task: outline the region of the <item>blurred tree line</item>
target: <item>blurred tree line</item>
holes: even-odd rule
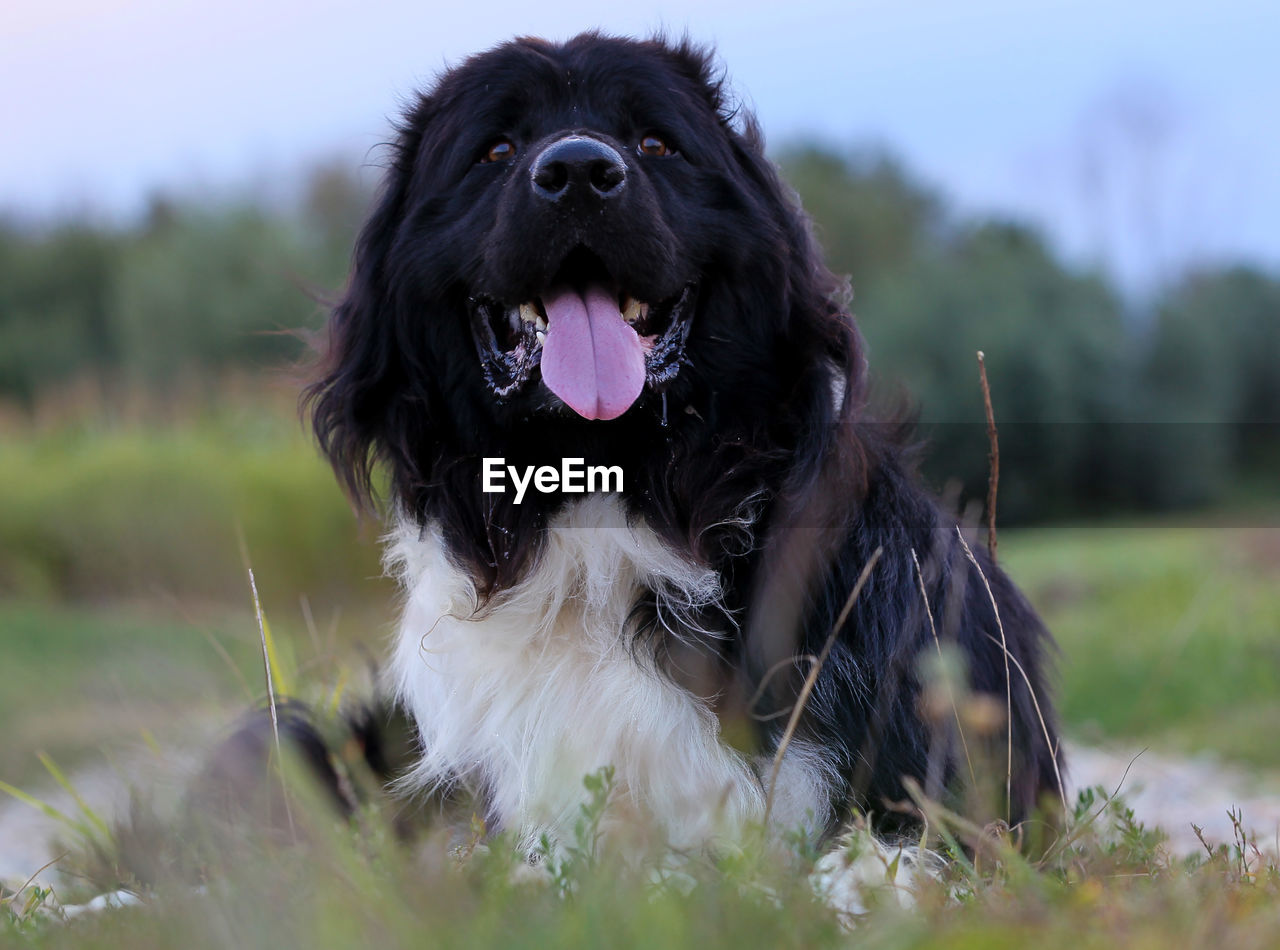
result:
[[[325,298],[343,285],[355,233],[371,197],[352,174],[334,165],[313,171],[295,205],[284,208],[249,199],[213,206],[156,197],[137,226],[115,229],[75,221],[46,230],[26,229],[0,220],[0,397],[31,409],[44,394],[90,376],[108,396],[118,387],[143,388],[162,398],[176,388],[206,385],[213,391],[229,371],[260,371],[289,364],[303,353],[305,332],[322,325]]]
[[[1280,492],[1280,278],[1246,266],[1207,267],[1187,274],[1141,305],[1127,302],[1104,273],[1071,267],[1056,258],[1042,233],[1020,222],[958,219],[940,196],[913,179],[891,156],[873,152],[845,154],[803,146],[783,154],[782,166],[813,216],[833,270],[851,275],[854,310],[869,344],[871,365],[882,400],[907,399],[917,414],[926,449],[924,469],[939,488],[954,478],[969,498],[984,498],[988,448],[975,351],[984,350],[999,433],[1001,474],[998,508],[1002,518],[1020,519],[1183,507],[1238,498],[1247,491],[1275,498]]]
[[[911,405],[920,419],[926,472],[937,484],[954,479],[970,497],[982,498],[987,472],[987,445],[974,351],[985,350],[1001,444],[1001,518],[1021,519],[1139,508],[1172,508],[1223,500],[1247,484],[1274,495],[1280,469],[1280,279],[1248,266],[1221,266],[1186,274],[1140,308],[1128,304],[1104,274],[1068,266],[1055,256],[1043,235],[1021,222],[963,219],[887,154],[803,146],[783,152],[780,163],[814,218],[834,270],[851,276],[854,308],[869,344],[879,397],[885,405]],[[116,387],[144,388],[162,398],[176,387],[207,386],[213,396],[228,371],[252,372],[291,363],[303,352],[303,333],[324,319],[320,296],[342,286],[354,235],[371,197],[352,173],[334,165],[317,170],[289,208],[248,201],[214,207],[156,199],[142,222],[122,230],[74,223],[40,231],[0,222],[0,399],[32,409],[46,393],[91,377],[108,399]]]

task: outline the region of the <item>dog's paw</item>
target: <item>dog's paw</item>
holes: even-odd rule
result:
[[[936,855],[909,843],[889,844],[865,830],[855,828],[848,831],[838,839],[836,846],[819,860],[810,876],[810,884],[817,895],[837,912],[845,923],[851,923],[874,907],[886,905],[909,909],[915,906],[916,887],[923,878],[937,878],[939,860]]]

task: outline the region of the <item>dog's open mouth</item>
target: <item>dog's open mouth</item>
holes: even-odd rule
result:
[[[472,327],[487,383],[498,397],[511,396],[540,372],[543,383],[567,406],[586,419],[610,420],[624,413],[640,396],[646,385],[659,391],[678,373],[687,337],[695,286],[690,284],[674,297],[652,302],[619,287],[595,256],[579,249],[568,257],[547,289],[534,298],[513,305],[480,295],[471,299]]]

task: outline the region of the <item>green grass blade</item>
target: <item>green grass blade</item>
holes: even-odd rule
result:
[[[340,670],[338,679],[333,689],[327,708],[329,716],[336,717],[339,710],[342,698],[343,698],[349,677],[349,673],[348,668],[344,667]]]
[[[261,632],[266,645],[267,661],[271,668],[273,686],[278,699],[287,699],[295,695],[291,679],[286,675],[283,664],[268,622],[266,617],[260,606],[256,605],[259,612],[259,618],[261,625]]]
[[[83,822],[77,821],[53,806],[5,782],[0,781],[0,790],[14,798],[40,811],[47,817],[83,834],[88,831]]]
[[[58,784],[73,798],[81,814],[85,816],[96,829],[109,839],[111,835],[110,828],[106,822],[88,803],[47,753],[38,751],[37,758]]]

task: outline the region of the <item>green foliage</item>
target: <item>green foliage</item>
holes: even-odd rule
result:
[[[92,377],[110,389],[122,383],[141,383],[160,393],[216,380],[230,369],[260,371],[291,363],[304,352],[298,332],[319,327],[324,315],[318,298],[342,285],[359,217],[369,196],[356,179],[325,166],[307,179],[298,208],[284,212],[247,199],[216,207],[157,199],[143,222],[123,230],[72,222],[43,233],[0,222],[0,396],[31,405],[40,395],[83,377]]]
[[[1235,525],[1101,525],[1088,528],[1059,528],[1001,534],[1000,558],[1040,611],[1061,647],[1059,709],[1070,731],[1077,735],[1120,737],[1188,751],[1205,752],[1267,768],[1280,768],[1280,745],[1273,724],[1280,719],[1280,599],[1275,582],[1280,556],[1273,529]]]
[[[661,947],[683,950],[750,947],[831,948],[854,945],[879,948],[1044,947],[1175,946],[1197,948],[1272,946],[1279,927],[1280,878],[1274,860],[1259,852],[1238,815],[1236,841],[1202,858],[1175,860],[1130,808],[1101,788],[1082,793],[1072,819],[1046,857],[1031,860],[1008,848],[997,828],[981,830],[974,843],[974,866],[963,871],[953,864],[912,888],[910,911],[892,900],[872,901],[869,912],[849,921],[817,899],[807,876],[813,863],[788,857],[761,839],[740,849],[738,860],[714,861],[695,855],[675,856],[683,870],[679,875],[656,875],[626,859],[609,840],[592,850],[592,860],[566,862],[562,880],[513,860],[511,839],[499,836],[482,849],[446,855],[438,838],[408,849],[366,819],[338,825],[298,798],[295,819],[303,832],[289,844],[260,838],[234,862],[208,865],[199,884],[174,874],[151,886],[124,879],[143,899],[142,904],[71,917],[55,889],[41,887],[6,896],[0,911],[0,932],[23,947],[352,947]],[[120,877],[93,885],[116,889]]]
[[[119,352],[112,335],[108,300],[121,249],[116,237],[81,224],[62,227],[46,235],[30,236],[0,222],[0,394],[30,404],[41,391],[87,372],[107,373],[117,365]]]
[[[47,908],[55,898],[53,888],[31,883],[19,893],[9,894],[0,888],[0,937],[7,937],[15,941],[22,937],[25,941],[34,941],[37,936],[47,931],[56,924],[56,914],[48,912]]]
[[[75,895],[33,890],[0,898],[0,940],[23,946],[280,947],[431,946],[806,947],[866,946],[892,948],[1137,946],[1271,946],[1280,930],[1280,873],[1253,848],[1246,815],[1238,821],[1237,841],[1190,860],[1169,855],[1161,834],[1107,788],[1083,791],[1063,835],[1047,839],[1044,858],[1021,856],[1000,827],[977,828],[939,812],[935,829],[962,843],[940,885],[924,884],[908,914],[883,901],[849,933],[811,891],[806,874],[820,852],[772,850],[757,839],[710,859],[684,854],[673,871],[620,860],[610,836],[634,816],[619,815],[610,771],[584,778],[584,801],[570,842],[547,843],[541,867],[523,864],[509,835],[450,854],[440,837],[403,850],[376,813],[362,814],[349,826],[308,810],[306,794],[294,799],[301,844],[289,846],[249,833],[248,848],[194,878],[162,873],[150,887],[128,876],[129,861],[99,861],[89,894],[126,884],[145,895],[145,904],[62,920],[59,901],[76,902]],[[1273,740],[1278,684],[1266,680],[1278,605],[1272,573],[1253,548],[1266,534],[1225,528],[1057,529],[1002,535],[1001,555],[1061,633],[1067,726],[1075,733],[1100,720],[1111,734],[1167,738],[1194,749],[1252,747],[1273,767],[1280,758]],[[206,638],[180,624],[104,603],[89,609],[7,606],[0,610],[0,644],[8,676],[0,705],[10,741],[34,759],[31,732],[56,712],[66,716],[66,732],[81,737],[91,722],[90,743],[183,707],[244,704],[235,680],[244,676],[260,696],[263,661],[244,581],[239,613],[217,620],[214,631],[240,672],[228,674]],[[1251,706],[1263,712],[1250,733],[1238,731],[1223,718]],[[280,647],[287,646],[286,622],[298,612],[282,604],[271,611]],[[290,675],[316,685],[315,663],[284,660]],[[156,836],[116,834],[118,844],[164,846]],[[272,584],[269,568],[254,564],[263,587]]]
[[[1147,433],[1163,431],[1168,437],[1153,449],[1160,457],[1152,460],[1169,467],[1168,478],[1155,486],[1158,504],[1166,507],[1218,498],[1232,473],[1248,467],[1274,472],[1280,460],[1280,325],[1280,283],[1251,270],[1236,268],[1190,275],[1161,301],[1141,368],[1142,412],[1161,425],[1150,427]]]
[[[579,806],[580,813],[574,824],[572,841],[555,843],[545,834],[540,838],[538,854],[560,893],[569,894],[578,880],[594,871],[599,863],[601,837],[600,824],[604,816],[615,787],[615,767],[608,765],[583,777],[583,784],[589,798]]]
[[[780,158],[783,170],[817,224],[818,237],[827,254],[828,263],[837,273],[854,275],[854,288],[860,299],[863,279],[870,275],[887,273],[905,267],[939,243],[945,220],[942,200],[909,176],[905,168],[886,152],[861,151],[847,156],[813,144],[796,146],[784,151]]]
[[[68,598],[162,592],[180,598],[243,598],[248,588],[238,540],[242,534],[252,563],[260,569],[265,597],[282,596],[294,603],[301,594],[331,603],[379,572],[373,538],[358,544],[357,523],[326,466],[307,443],[298,423],[259,411],[241,416],[233,413],[184,426],[86,427],[50,430],[0,444],[0,592]]]
[[[1053,255],[1039,232],[1016,222],[956,220],[935,196],[884,155],[844,155],[812,147],[785,153],[783,165],[816,222],[833,268],[851,276],[854,304],[882,397],[902,394],[917,410],[929,448],[924,470],[938,484],[955,479],[970,499],[985,497],[988,447],[974,351],[985,351],[1001,447],[1000,515],[1007,520],[1140,508],[1182,507],[1222,499],[1242,474],[1274,470],[1280,455],[1280,280],[1244,267],[1208,270],[1172,287],[1151,307],[1153,317],[1127,312],[1119,295],[1100,274],[1071,269]]]
[[[1001,441],[1001,517],[1011,521],[1128,508],[1172,508],[1220,500],[1247,476],[1274,498],[1274,479],[1262,479],[1280,460],[1280,279],[1235,265],[1188,275],[1139,312],[1130,312],[1104,276],[1064,265],[1038,232],[1025,224],[962,218],[888,153],[798,145],[782,153],[783,168],[811,213],[833,269],[849,276],[882,401],[917,406],[928,444],[926,472],[937,485],[956,479],[968,497],[983,498],[989,465],[974,351],[985,351]],[[62,388],[90,379],[110,406],[140,387],[162,401],[179,392],[214,400],[225,377],[291,366],[304,352],[303,337],[323,322],[322,297],[341,287],[370,190],[342,167],[330,164],[303,180],[295,206],[286,208],[243,200],[219,207],[157,200],[144,221],[123,230],[72,224],[40,232],[0,223],[0,398],[30,409]]]
[[[1275,357],[1280,351],[1280,284],[1249,268],[1231,267],[1224,270],[1193,273],[1170,291],[1159,310],[1146,372],[1146,382],[1161,405],[1180,396],[1183,402],[1171,416],[1196,419],[1196,413],[1245,425],[1280,422],[1280,364]]]
[[[265,369],[297,359],[301,349],[297,337],[287,332],[315,324],[318,307],[305,296],[299,263],[301,254],[292,230],[255,209],[232,209],[220,213],[192,212],[180,219],[150,228],[132,243],[115,274],[110,310],[125,377],[164,389],[196,372],[214,375],[233,367]]]
[[[92,754],[94,763],[101,763],[101,750],[141,746],[141,737],[177,738],[216,710],[250,703],[262,689],[257,633],[248,607],[212,612],[195,608],[125,605],[57,606],[0,600],[0,647],[5,679],[0,695],[0,720],[8,724],[5,741],[0,744],[0,780],[21,788],[30,783],[49,782],[39,759],[40,750],[47,750],[65,767],[72,768]]]
[[[958,234],[944,251],[869,283],[863,323],[872,351],[872,360],[882,378],[900,380],[917,401],[934,479],[959,478],[972,496],[983,497],[988,467],[984,412],[975,354],[984,351],[1001,439],[1000,513],[1008,518],[1042,517],[1106,499],[1117,464],[1109,428],[1124,411],[1126,388],[1124,330],[1119,303],[1100,280],[1063,271],[1035,233],[1014,224],[989,224]]]

